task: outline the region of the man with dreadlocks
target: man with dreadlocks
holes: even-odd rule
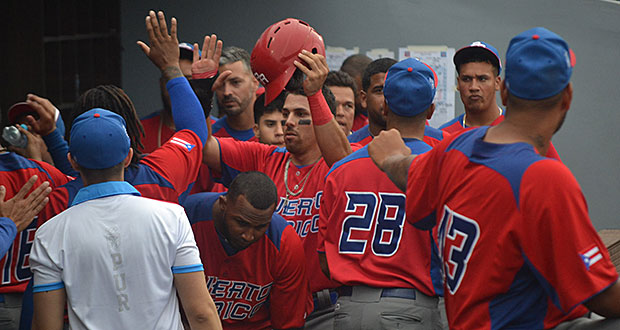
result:
[[[156,13],[151,11],[146,19],[146,27],[149,35],[150,47],[141,41],[137,43],[149,58],[161,71],[167,82],[167,87],[171,97],[173,116],[178,130],[169,141],[153,152],[147,155],[134,155],[124,174],[124,180],[132,184],[144,197],[178,203],[183,201],[196,177],[202,161],[202,149],[207,137],[206,121],[201,105],[179,67],[178,56],[179,49],[176,34],[176,19],[172,19],[169,35],[163,12]],[[102,108],[118,114],[126,121],[131,148],[138,151],[142,146],[140,138],[144,133],[133,104],[123,90],[114,86],[108,85],[93,88],[82,94],[74,104],[74,117],[94,108]],[[52,191],[49,202],[39,216],[38,226],[72,205],[76,194],[83,185],[82,179],[78,178]],[[55,131],[54,122],[50,120],[49,112],[53,107],[50,102],[32,95],[31,101],[40,118],[29,122],[34,130],[50,134]],[[68,148],[62,136],[58,136],[57,145],[47,145],[55,160],[66,156]],[[203,57],[208,56],[215,57],[219,55],[214,44]],[[32,275],[28,267],[27,276],[24,280],[29,279]]]

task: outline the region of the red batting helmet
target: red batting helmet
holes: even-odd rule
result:
[[[293,62],[298,59],[298,54],[304,49],[314,53],[325,55],[325,49],[323,38],[310,26],[306,22],[293,18],[287,18],[272,25],[265,30],[257,41],[253,49],[250,62],[253,73],[257,80],[266,88],[265,99],[265,105],[274,100],[282,91],[292,76],[296,68]]]

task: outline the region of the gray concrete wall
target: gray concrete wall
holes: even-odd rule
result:
[[[240,46],[250,51],[258,37],[267,26],[285,17],[297,17],[307,21],[322,35],[328,45],[350,47],[359,46],[363,52],[372,48],[389,48],[396,51],[398,46],[413,45],[446,45],[457,48],[479,39],[491,42],[503,56],[511,37],[531,27],[544,26],[563,36],[577,54],[577,64],[573,72],[574,97],[572,106],[563,128],[552,140],[566,165],[572,170],[582,187],[589,205],[591,218],[596,228],[620,228],[620,135],[617,130],[620,125],[620,64],[620,5],[598,0],[496,1],[490,0],[461,1],[453,0],[418,1],[412,0],[304,1],[267,0],[188,1],[122,1],[123,87],[134,101],[139,112],[143,115],[159,109],[158,72],[135,45],[136,40],[146,40],[144,18],[149,9],[162,9],[169,17],[173,15],[179,20],[179,35],[182,41],[200,41],[205,34],[216,33],[228,45]],[[457,112],[462,112],[462,105],[457,101]]]

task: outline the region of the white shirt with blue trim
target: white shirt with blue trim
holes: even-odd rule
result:
[[[72,329],[182,329],[176,291],[173,285],[173,274],[203,271],[199,254],[187,216],[181,206],[141,197],[136,189],[126,182],[107,182],[84,187],[78,192],[71,207],[45,223],[37,230],[30,257],[30,261],[34,276],[34,293],[65,288],[67,294],[69,321]]]

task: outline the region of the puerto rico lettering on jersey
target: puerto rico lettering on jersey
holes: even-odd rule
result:
[[[324,192],[320,191],[312,198],[308,198],[288,199],[284,197],[280,197],[280,200],[276,208],[275,212],[286,218],[287,222],[293,226],[300,237],[305,237],[310,233],[318,233],[318,221],[319,215],[315,213],[319,210],[321,197]],[[306,219],[299,219],[300,216],[304,216],[309,217]],[[293,220],[290,218],[292,217],[296,218]]]
[[[263,285],[256,284],[245,281],[220,279],[216,276],[208,276],[207,281],[207,287],[214,300],[219,315],[222,320],[230,319],[240,321],[254,316],[266,302],[270,294],[273,282]]]

